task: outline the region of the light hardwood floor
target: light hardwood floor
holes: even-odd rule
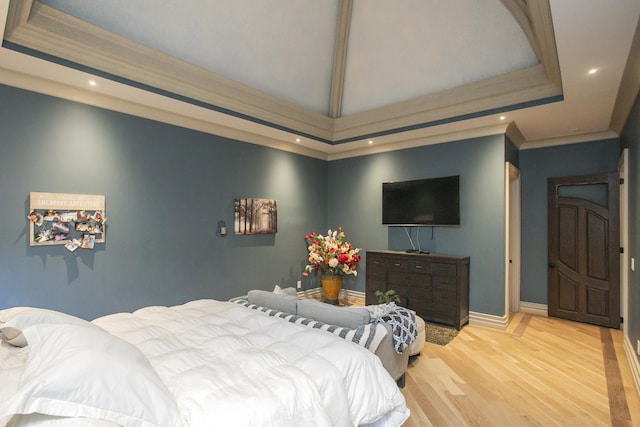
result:
[[[473,325],[466,325],[454,340],[445,347],[427,343],[416,363],[409,367],[403,392],[412,414],[404,426],[481,426],[485,427],[552,426],[640,426],[640,402],[623,349],[622,331],[562,320],[519,313],[513,316],[506,331]]]

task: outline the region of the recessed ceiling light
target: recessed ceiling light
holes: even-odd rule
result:
[[[368,144],[372,145],[370,144],[373,144],[373,142],[374,141],[370,140],[369,139]]]
[[[500,120],[503,121],[506,119],[506,116],[500,116]]]
[[[296,142],[300,143],[299,142],[301,141],[300,138],[296,138]]]
[[[97,84],[95,80],[89,80],[89,85],[92,86],[96,86]]]
[[[587,74],[592,75],[596,74],[597,72],[598,74],[599,69],[597,68],[591,68],[588,72]]]

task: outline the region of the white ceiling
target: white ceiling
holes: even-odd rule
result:
[[[160,1],[156,0],[83,2],[70,0],[18,1],[0,0],[0,11],[8,16],[4,47],[0,51],[0,82],[238,139],[329,159],[432,143],[504,131],[510,122],[518,128],[523,148],[617,136],[610,122],[640,13],[639,0],[480,0],[397,0],[220,0]],[[17,44],[78,64],[72,67],[15,50]],[[141,89],[138,84],[110,79],[86,67],[167,91],[176,96]],[[547,10],[552,15],[547,29],[537,14]],[[22,21],[8,9],[23,7]],[[98,86],[86,87],[93,73]],[[599,69],[595,75],[586,74],[592,67]]]
[[[85,2],[70,0],[42,0],[43,3],[148,47],[323,114],[328,115],[339,2],[310,0],[195,0],[180,3],[154,0]],[[348,39],[342,115],[357,113],[538,64],[538,60],[516,21],[499,0],[472,2],[465,0],[407,0],[401,1],[368,0],[354,2]]]

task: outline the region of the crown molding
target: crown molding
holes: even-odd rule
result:
[[[457,117],[466,117],[489,111],[496,111],[509,106],[556,97],[562,94],[561,90],[555,85],[548,82],[545,69],[541,64],[531,67],[458,87],[441,92],[424,96],[361,113],[354,114],[336,119],[335,124],[334,137],[336,141],[346,140],[369,134],[384,132],[390,129],[399,129],[411,127],[418,123],[430,123],[448,120]]]
[[[8,49],[0,48],[0,83],[11,86],[68,100],[182,127],[230,139],[264,146],[320,159],[327,161],[326,144],[320,142],[306,140],[301,143],[295,143],[295,135],[270,127],[191,104],[106,79],[96,79],[93,75],[16,52]],[[96,87],[89,86],[89,80],[96,80]]]
[[[327,117],[277,97],[265,93],[129,40],[34,0],[11,1],[4,40],[86,67],[139,84],[198,101],[207,105],[265,122],[271,123],[322,139],[331,140],[333,121]]]
[[[507,129],[508,124],[504,123],[486,126],[475,127],[470,122],[466,127],[460,128],[460,126],[451,125],[436,129],[432,128],[426,128],[394,135],[392,139],[376,139],[375,144],[370,145],[365,141],[360,141],[357,143],[353,143],[353,149],[349,143],[339,151],[330,152],[328,156],[329,161],[382,153],[425,146],[496,135],[505,134]]]
[[[311,140],[304,139],[299,143],[295,142],[295,135],[290,133],[194,105],[106,79],[96,79],[93,75],[16,52],[8,49],[0,48],[0,83],[51,96],[178,126],[222,137],[263,146],[328,161],[473,138],[506,133],[509,124],[503,123],[490,126],[480,126],[473,121],[452,123],[438,128],[424,128],[390,135],[377,139],[375,145],[369,145],[366,140],[334,146]],[[90,79],[96,80],[97,84],[94,88],[87,84]]]
[[[516,105],[548,99],[562,94],[550,14],[549,0],[501,0],[520,25],[539,57],[539,65],[448,90],[365,112],[334,119],[226,78],[138,44],[34,0],[12,0],[10,4],[5,35],[7,41],[92,70],[99,70],[114,79],[126,80],[130,85],[163,91],[185,101],[192,100],[204,107],[263,124],[330,145],[358,139],[366,135],[403,131],[407,128],[432,126],[444,120],[459,120]],[[339,62],[335,66],[332,93],[332,112],[338,112],[341,95],[340,66]],[[349,24],[345,22],[337,27],[340,39],[335,54],[341,57],[344,53]],[[347,20],[350,1],[342,0],[339,18]]]
[[[613,131],[607,130],[608,131],[603,131],[579,134],[568,136],[529,141],[519,146],[520,150],[524,150],[550,147],[560,145],[564,145],[596,141],[619,138],[619,135]]]

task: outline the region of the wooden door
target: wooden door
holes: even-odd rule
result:
[[[548,310],[549,316],[616,328],[620,328],[619,267],[619,194],[617,173],[577,177],[549,178],[548,183]]]

